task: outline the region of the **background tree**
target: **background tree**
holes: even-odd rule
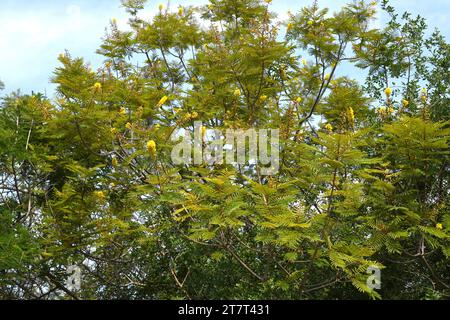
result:
[[[370,29],[376,3],[357,1],[332,14],[315,3],[289,15],[287,22],[277,23],[268,1],[211,0],[208,6],[168,8],[160,4],[158,13],[149,21],[139,17],[146,0],[121,1],[130,16],[128,32],[120,30],[113,18],[98,53],[105,57],[104,64],[95,71],[82,59],[63,52],[53,78],[58,90],[53,101],[37,93],[30,96],[14,94],[4,97],[0,111],[0,220],[0,298],[55,299],[357,299],[376,298],[437,299],[449,297],[449,181],[448,150],[450,135],[448,119],[449,46],[438,30],[426,39],[424,19],[405,14],[400,19],[386,0],[381,6],[392,18],[383,30]],[[195,120],[212,130],[280,128],[280,169],[277,174],[261,177],[261,165],[234,166],[230,164],[177,165],[171,160],[172,134],[181,128],[193,133]],[[65,284],[69,265],[82,266],[82,290],[75,292]],[[369,71],[364,85],[342,73],[341,67],[350,64]],[[376,291],[366,285],[368,267],[382,268],[382,290]]]

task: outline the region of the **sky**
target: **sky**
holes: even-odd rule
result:
[[[103,58],[95,53],[99,46],[111,19],[115,18],[122,29],[127,27],[127,14],[120,4],[120,0],[0,0],[0,80],[4,82],[6,87],[4,93],[9,93],[18,89],[27,94],[33,91],[47,93],[50,97],[54,91],[54,86],[49,81],[58,63],[57,58],[60,53],[68,50],[72,56],[83,57],[87,61],[91,63],[94,69],[102,63]],[[448,25],[450,17],[450,0],[391,0],[392,5],[400,12],[409,11],[415,15],[419,14],[426,18],[431,31],[436,28],[441,30],[449,42],[450,36],[450,29]],[[271,10],[279,14],[279,19],[285,18],[287,11],[297,12],[301,7],[312,4],[313,0],[273,0]],[[143,17],[150,19],[157,11],[160,3],[167,5],[167,0],[149,0],[146,8],[143,12]],[[170,7],[175,10],[180,4],[184,6],[206,4],[208,0],[170,0]],[[333,12],[351,0],[319,0],[319,6],[329,7]],[[382,25],[384,18],[381,14],[378,25]]]

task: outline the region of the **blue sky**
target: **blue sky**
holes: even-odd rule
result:
[[[36,92],[47,92],[50,96],[53,92],[54,86],[48,82],[57,64],[57,56],[66,49],[74,56],[80,56],[91,62],[94,68],[102,62],[102,57],[95,54],[95,50],[99,47],[102,37],[111,18],[117,18],[120,27],[126,28],[127,15],[120,5],[120,0],[0,0],[0,78],[6,85],[5,93],[20,89],[25,93]],[[407,10],[416,15],[420,14],[426,18],[431,29],[438,28],[450,39],[450,30],[448,26],[450,15],[450,0],[391,0],[392,4],[401,12]],[[297,12],[303,6],[311,4],[313,0],[273,0],[272,11],[280,13],[280,20],[284,18],[287,11]],[[206,4],[208,0],[170,0],[170,6],[175,9],[179,4],[186,6],[191,5]],[[329,7],[333,10],[338,9],[350,0],[319,0],[319,5]],[[159,3],[167,4],[166,0],[155,1],[150,0],[143,15],[149,18],[157,11]],[[380,24],[384,20],[384,16],[380,16]]]

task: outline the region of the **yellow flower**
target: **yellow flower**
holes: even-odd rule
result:
[[[425,102],[423,103],[427,102],[428,95],[427,90],[428,89],[424,88],[422,90],[421,98],[422,102]]]
[[[328,124],[325,125],[325,129],[329,132],[332,132],[333,130],[333,126],[332,125],[328,123]]]
[[[233,94],[234,94],[234,96],[238,97],[242,94],[241,93],[240,89],[236,89]]]
[[[94,88],[97,92],[98,91],[102,89],[102,84],[98,82],[94,84]]]
[[[203,126],[202,125],[201,130],[202,137],[205,137],[206,136],[207,128]]]
[[[288,32],[293,28],[293,24],[291,23],[290,22],[287,26],[287,30]]]
[[[129,122],[126,123],[126,128],[130,130],[132,129],[132,124]]]
[[[443,229],[443,225],[441,223],[437,223],[436,225],[436,229],[441,230]]]
[[[404,99],[403,98],[402,103],[403,107],[405,108],[409,106],[409,101]]]
[[[159,130],[161,126],[159,125],[161,124],[156,124],[154,127],[155,130]]]
[[[147,149],[150,154],[154,157],[156,156],[156,142],[153,140],[149,140],[147,143]]]
[[[125,115],[126,113],[126,109],[123,107],[122,106],[119,110],[119,112],[121,115]]]
[[[193,113],[192,111],[191,117],[192,119],[196,119],[198,116],[198,114],[195,110]]]
[[[167,102],[168,98],[167,96],[163,96],[158,103],[158,107],[161,107]]]
[[[306,23],[310,26],[311,26],[315,23],[311,20],[310,20]]]
[[[118,166],[118,162],[117,158],[114,157],[112,160],[112,164],[115,168],[116,167]]]
[[[349,121],[353,123],[354,123],[355,119],[354,111],[352,107],[351,107],[347,110]]]
[[[268,97],[265,95],[261,95],[259,99],[261,102],[262,102],[266,101]]]
[[[390,114],[393,114],[395,111],[396,110],[392,107],[388,107],[387,111],[389,115]]]
[[[295,101],[296,103],[300,104],[302,102],[302,98],[301,97],[297,97]]]
[[[112,65],[112,62],[111,61],[107,61],[105,64],[105,66],[108,70]]]
[[[388,87],[385,89],[385,93],[387,97],[390,97],[391,96],[393,91],[392,90],[390,87]]]
[[[376,109],[376,112],[380,115],[385,115],[386,113],[386,107],[380,107]]]
[[[110,130],[112,134],[116,134],[117,133],[117,129],[115,128],[111,128],[111,130]]]
[[[159,10],[162,11],[164,7],[164,5],[162,4],[159,5]]]
[[[184,11],[183,7],[180,6],[178,11],[178,15],[181,16],[183,15]]]
[[[104,200],[106,197],[106,196],[103,191],[97,191],[93,194],[100,200]]]

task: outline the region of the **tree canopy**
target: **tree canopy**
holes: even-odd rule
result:
[[[129,29],[121,30],[113,18],[97,53],[104,57],[104,64],[95,70],[83,59],[62,53],[51,81],[57,85],[56,98],[15,93],[3,97],[0,112],[0,299],[443,299],[450,296],[449,142],[450,138],[450,46],[438,30],[428,35],[424,18],[406,13],[399,15],[386,0],[380,4],[391,20],[379,30],[372,27],[377,2],[354,1],[335,13],[314,4],[289,13],[288,21],[279,21],[271,10],[271,0],[211,0],[207,6],[170,8],[160,4],[158,13],[148,21],[139,14],[148,7],[145,0],[122,0],[129,17]],[[280,129],[280,170],[274,175],[262,176],[257,163],[239,167],[232,164],[176,165],[170,155],[176,141],[170,138],[177,129],[193,132],[195,120],[208,129]],[[66,285],[67,267],[73,265],[81,267],[81,290],[74,290]],[[370,266],[381,269],[381,289],[373,289],[366,282]],[[347,72],[350,68],[368,76],[363,83]]]

